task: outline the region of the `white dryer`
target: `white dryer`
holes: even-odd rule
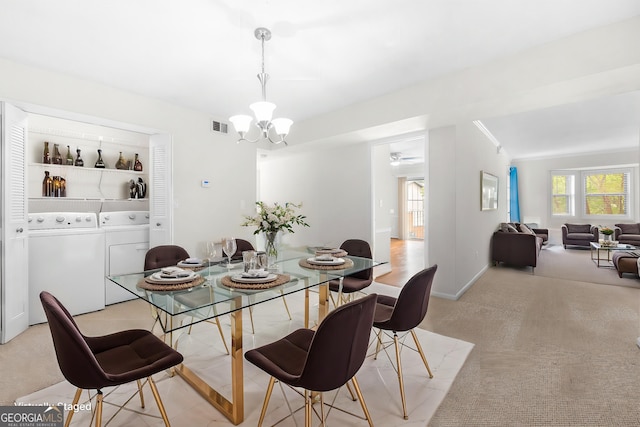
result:
[[[29,255],[28,259],[29,269],[29,325],[47,322],[39,297],[40,291],[47,290],[58,298],[73,315],[99,310],[105,307],[104,282],[104,232],[98,228],[96,214],[92,212],[50,212],[29,214],[28,218],[29,228]]]
[[[100,212],[99,217],[100,227],[105,231],[105,275],[109,276],[143,271],[145,255],[149,248],[149,211],[117,211],[115,212]],[[134,295],[115,284],[105,277],[104,282],[104,289],[105,301],[107,305],[116,303],[136,298]]]

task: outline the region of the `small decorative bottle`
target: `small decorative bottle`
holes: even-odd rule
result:
[[[44,171],[45,177],[42,184],[42,196],[45,197],[50,197],[52,196],[53,188],[53,181],[49,174],[49,171]]]
[[[65,163],[67,165],[73,166],[74,162],[70,149],[70,147],[71,146],[67,145],[67,151]]]
[[[60,193],[59,197],[66,197],[66,181],[64,177],[60,177]]]
[[[121,151],[117,162],[115,166],[116,168],[122,170],[127,169],[127,165],[125,160],[122,154],[122,152]]]
[[[79,148],[75,151],[77,152],[77,156],[75,162],[75,166],[82,167],[84,166],[84,162],[80,155],[81,151]]]
[[[134,167],[134,171],[142,172],[143,170],[143,166],[139,159],[138,153],[135,153]]]
[[[58,144],[54,144],[53,156],[52,161],[53,164],[60,165],[62,164],[62,157],[59,151],[59,146]]]
[[[49,142],[47,141],[44,142],[43,159],[43,163],[46,164],[51,164],[51,160],[49,148]]]
[[[60,177],[58,176],[54,176],[52,182],[53,180],[53,184],[52,186],[53,190],[51,195],[54,197],[60,197],[61,195],[61,184]]]
[[[106,168],[106,166],[102,158],[102,150],[100,149],[97,150],[98,154],[98,158],[94,166],[96,168]]]

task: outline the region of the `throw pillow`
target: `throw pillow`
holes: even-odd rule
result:
[[[517,233],[518,231],[515,227],[515,226],[509,223],[507,223],[507,231],[509,232],[513,232]]]
[[[535,234],[529,227],[524,224],[520,224],[520,228],[521,232],[528,234]]]

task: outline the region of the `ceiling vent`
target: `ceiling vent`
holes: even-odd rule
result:
[[[213,122],[212,120],[212,126],[211,128],[213,132],[217,132],[226,134],[227,132],[228,134],[228,125],[225,123],[219,122],[214,120]]]

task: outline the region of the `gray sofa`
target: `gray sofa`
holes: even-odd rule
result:
[[[536,267],[540,250],[548,238],[548,230],[536,228],[532,229],[517,223],[502,223],[499,229],[492,235],[491,248],[492,260],[495,265],[502,262],[509,265],[521,267],[530,266],[532,270]]]
[[[614,239],[620,243],[626,244],[630,244],[636,246],[640,246],[640,223],[623,223],[619,224],[615,224],[614,231]]]
[[[564,248],[566,249],[568,245],[590,247],[590,242],[598,242],[599,232],[597,227],[590,224],[563,224],[561,228],[562,232],[562,239]]]

